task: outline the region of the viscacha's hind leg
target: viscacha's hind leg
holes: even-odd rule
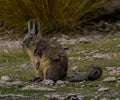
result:
[[[60,73],[63,71],[61,70],[57,70],[54,68],[50,68],[50,69],[46,71],[46,79],[49,79],[55,81],[65,79],[66,75],[65,73]]]

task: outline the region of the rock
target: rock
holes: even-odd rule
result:
[[[36,90],[49,91],[54,91],[56,90],[52,88],[42,87],[41,87],[37,85],[28,85],[24,87],[23,86],[22,90]]]
[[[41,82],[40,83],[47,85],[53,85],[54,83],[54,81],[52,80],[46,79],[48,80],[44,80]]]
[[[116,98],[115,100],[120,100],[120,98]]]
[[[117,81],[116,77],[108,77],[104,79],[103,82],[113,82]]]
[[[103,88],[99,88],[98,91],[100,92],[104,92],[109,91],[109,88],[107,87],[101,87]]]
[[[23,68],[25,68],[29,66],[26,64],[22,64],[18,67]]]
[[[112,55],[108,54],[103,54],[97,53],[93,55],[93,58],[96,59],[111,59]]]
[[[69,81],[65,81],[59,80],[56,82],[56,85],[62,85],[69,84]]]
[[[78,42],[79,40],[79,43],[90,43],[91,41],[89,39],[85,38],[79,38]]]
[[[3,95],[4,94],[0,95],[0,100],[13,100],[14,97],[14,100],[17,100],[15,99],[20,100],[31,100],[30,97],[31,96],[26,96],[19,94],[5,94]]]
[[[61,44],[74,44],[79,40],[72,38],[68,38],[62,37],[58,39],[57,38],[57,42],[59,42]]]
[[[81,60],[81,57],[78,57],[77,60]]]
[[[120,75],[120,67],[106,67],[106,68],[110,75]]]
[[[24,85],[24,83],[20,81],[10,82],[0,81],[0,86],[4,87],[8,86],[6,87],[14,87],[12,86],[23,87]]]
[[[1,79],[2,81],[9,82],[11,81],[11,78],[8,76],[2,76]]]
[[[68,95],[66,99],[67,100],[84,100],[84,96],[79,93],[72,93],[68,94]]]
[[[110,100],[107,98],[102,98],[99,100]]]
[[[9,54],[10,53],[7,49],[3,49],[3,51],[5,54]]]
[[[21,81],[14,81],[16,82],[12,82],[13,86],[22,87],[24,86],[24,83]]]
[[[49,94],[44,94],[44,96],[48,98],[50,100],[83,100],[84,98],[84,96],[79,93],[68,93],[70,94],[62,93],[57,94],[59,93],[47,93]]]
[[[71,38],[67,35],[62,34],[61,37],[66,39],[69,40]]]
[[[16,46],[16,48],[20,47],[21,40],[20,42],[20,40],[16,41],[11,41],[7,40],[9,41],[3,40],[1,41],[0,42],[1,42],[0,45],[1,48],[15,48]]]
[[[44,94],[44,96],[48,98],[50,100],[59,100],[60,97],[61,99],[61,95],[57,93],[54,93],[50,94]],[[65,99],[64,97],[63,100]]]

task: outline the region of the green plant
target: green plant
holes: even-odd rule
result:
[[[53,32],[68,31],[74,30],[75,27],[80,24],[86,22],[95,17],[96,17],[94,13],[94,16],[89,16],[92,14],[101,6],[101,2],[97,0],[91,0],[93,1],[87,0],[1,0],[0,3],[0,21],[3,21],[8,24],[12,27],[15,27],[19,29],[25,30],[27,25],[26,24],[28,23],[26,23],[29,19],[38,20],[40,21],[41,29],[42,34],[45,34]]]

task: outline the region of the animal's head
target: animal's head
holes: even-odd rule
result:
[[[32,20],[28,21],[28,33],[24,38],[23,42],[22,43],[22,47],[25,48],[32,48],[40,38],[40,26],[39,22],[32,22]]]

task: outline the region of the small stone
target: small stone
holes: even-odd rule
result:
[[[9,86],[7,87],[12,87],[16,86],[19,87],[23,87],[24,85],[24,83],[20,81],[10,82],[0,81],[0,86],[2,87]]]
[[[99,88],[98,91],[101,92],[105,92],[109,90],[109,88],[107,87],[101,87],[103,88]]]
[[[9,54],[9,51],[7,49],[3,49],[3,51],[5,54]]]
[[[60,100],[58,98],[62,97],[60,96],[62,95],[55,93],[51,93],[53,94],[44,94],[44,96],[51,100]]]
[[[108,100],[108,98],[102,98],[99,100]]]
[[[10,82],[11,80],[9,76],[3,76],[2,75],[1,80],[6,82]]]
[[[22,64],[21,63],[20,68],[25,68],[29,65],[25,64]]]
[[[72,93],[68,94],[68,95],[66,99],[69,100],[84,100],[84,97],[86,96],[84,96],[79,93]]]
[[[24,85],[24,83],[20,81],[14,81],[16,82],[12,82],[13,86],[23,87]]]
[[[119,81],[118,79],[117,84],[120,84],[120,80]]]
[[[109,54],[103,54],[97,53],[93,55],[93,58],[96,59],[111,59],[113,57]]]
[[[58,80],[56,83],[58,85],[64,85],[70,83],[67,81]]]
[[[116,98],[115,100],[120,100],[120,98]]]
[[[91,41],[89,39],[85,38],[79,38],[78,42],[79,40],[79,43],[90,43]]]
[[[108,77],[104,79],[103,82],[113,82],[117,81],[116,77]]]
[[[47,85],[53,85],[54,83],[54,81],[52,80],[46,79],[48,80],[44,80],[40,83]]]
[[[24,87],[23,86],[22,90],[33,90],[46,91],[55,91],[55,89],[46,87],[42,87],[35,85],[28,85]]]
[[[86,97],[82,95],[78,95],[78,100],[83,100],[85,99],[82,99]]]
[[[61,34],[62,38],[64,38],[68,40],[71,38],[67,35],[62,34],[62,36]]]
[[[85,85],[83,84],[79,87],[85,87]]]
[[[81,57],[78,57],[77,60],[81,60]]]

